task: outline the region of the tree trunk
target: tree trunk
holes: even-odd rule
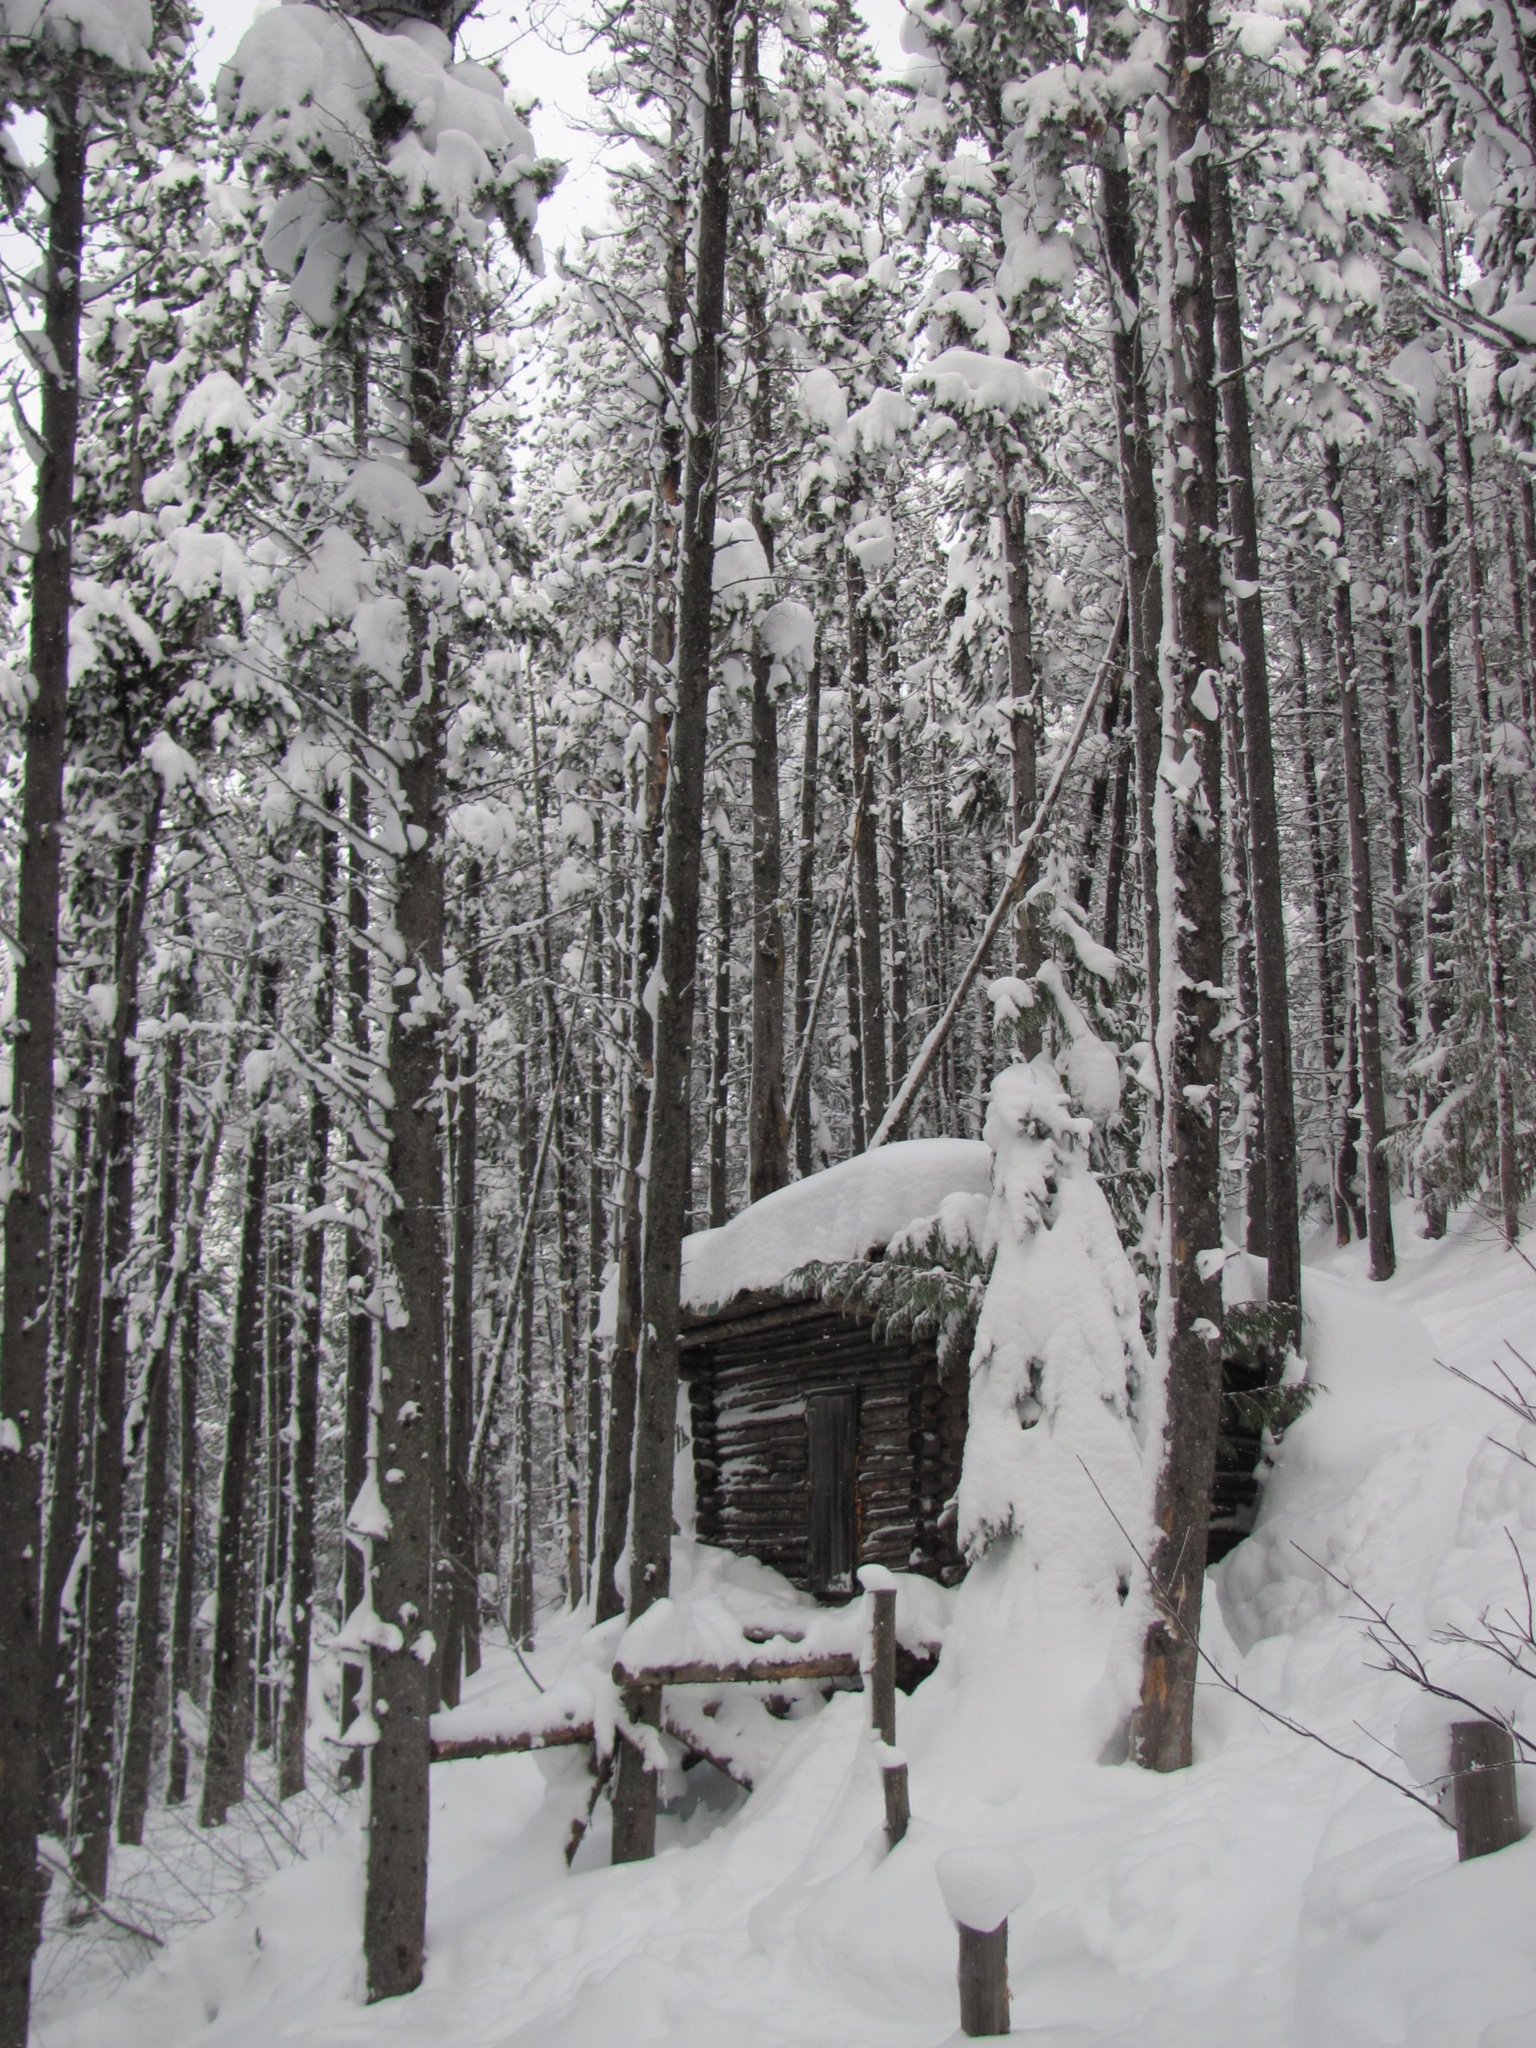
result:
[[[735,17],[734,0],[710,0],[702,100],[702,144],[688,434],[684,494],[671,771],[667,785],[661,938],[643,1242],[643,1322],[639,1358],[631,1530],[630,1615],[636,1618],[669,1592],[681,1254],[687,1188],[687,1143],[696,983],[721,390],[721,359],[730,196],[732,70]],[[657,1781],[636,1744],[620,1743],[614,1803],[614,1861],[627,1861],[654,1853]],[[659,1713],[659,1696],[627,1700],[630,1714],[653,1726]]]
[[[1367,1226],[1371,1277],[1381,1282],[1391,1277],[1396,1263],[1392,1224],[1390,1174],[1385,1154],[1386,1120],[1379,1008],[1379,982],[1354,633],[1339,450],[1331,443],[1325,450],[1325,488],[1339,552],[1332,565],[1332,608],[1348,830],[1357,1037],[1366,1156]]]
[[[1099,216],[1112,313],[1110,335],[1129,613],[1130,668],[1149,1035],[1155,1061],[1158,1057],[1161,938],[1154,821],[1162,740],[1158,662],[1163,623],[1157,499],[1141,316],[1135,221],[1123,121],[1117,114],[1109,120],[1099,157]]]
[[[288,1552],[283,1604],[288,1637],[278,1735],[278,1797],[287,1799],[305,1789],[308,1690],[315,1588],[315,1509],[322,1361],[322,1320],[325,1266],[325,1224],[309,1219],[302,1230],[292,1412],[288,1422]],[[316,1062],[328,1059],[333,1031],[339,947],[335,899],[337,884],[337,840],[329,817],[317,830],[319,916],[317,938],[319,970],[314,982],[312,1029]],[[325,1203],[331,1127],[330,1105],[320,1085],[311,1084],[306,1141],[304,1209],[312,1219]],[[334,794],[328,794],[327,810],[335,811]]]
[[[44,312],[41,437],[29,649],[32,688],[25,714],[16,918],[26,946],[14,969],[10,1127],[4,1229],[3,1320],[0,1325],[0,1403],[10,1426],[0,1447],[0,1668],[6,1673],[0,1716],[0,2048],[25,2048],[42,1897],[35,1851],[42,1814],[41,1723],[56,1707],[44,1695],[39,1569],[42,1553],[41,1486],[49,1345],[58,946],[75,463],[79,415],[78,367],[87,142],[77,99],[66,94],[49,116],[48,161],[51,186]]]
[[[108,1123],[101,1305],[91,1421],[90,1510],[86,1609],[73,1824],[77,1868],[88,1891],[101,1898],[107,1892],[113,1805],[114,1743],[120,1661],[119,1617],[124,1520],[124,1463],[130,1306],[127,1264],[132,1243],[133,1219],[138,982],[144,924],[161,811],[161,783],[158,777],[139,817],[137,843],[122,844],[117,859],[120,910],[115,969],[115,1009],[108,1070],[102,1078]]]
[[[429,1718],[433,1703],[434,1546],[443,1378],[445,1242],[441,1088],[445,893],[442,782],[450,716],[447,694],[449,639],[433,625],[424,596],[412,589],[408,672],[415,696],[404,706],[398,765],[402,849],[395,861],[395,925],[401,944],[384,1053],[390,1095],[385,1244],[400,1307],[382,1320],[374,1408],[377,1483],[389,1516],[389,1534],[371,1544],[372,1605],[381,1623],[371,1654],[373,1703],[380,1734],[369,1753],[369,1817],[363,1952],[369,2002],[415,1990],[424,1968],[429,1822]],[[450,446],[455,358],[450,265],[434,261],[414,289],[409,310],[409,459],[419,485],[436,477]],[[427,547],[420,568],[448,569],[449,545],[440,536]]]
[[[849,551],[846,584],[851,762],[854,785],[855,881],[855,958],[858,980],[859,1044],[862,1080],[861,1126],[871,1133],[883,1117],[889,1093],[886,1039],[886,1013],[876,811],[875,751],[871,742],[870,625],[863,568]]]
[[[254,1555],[250,1522],[250,1479],[258,1397],[263,1377],[263,1263],[270,1157],[267,1082],[253,1092],[243,1192],[235,1300],[232,1316],[224,1445],[217,1520],[206,1761],[200,1812],[202,1827],[222,1825],[231,1806],[244,1799],[252,1668]],[[269,952],[261,959],[259,1017],[269,1043],[276,1032],[278,962]]]
[[[795,935],[794,1027],[797,1058],[811,1058],[807,1044],[814,976],[815,868],[819,775],[821,661],[819,638],[807,681],[804,714],[795,897]],[[797,1174],[802,1178],[815,1170],[812,1089],[808,1084],[801,1091],[794,1132]]]
[[[1432,1059],[1443,1060],[1454,998],[1455,913],[1454,878],[1453,688],[1449,592],[1450,550],[1447,484],[1443,464],[1426,484],[1423,506],[1425,549],[1422,598],[1424,702],[1421,753],[1423,785],[1423,865],[1425,880],[1424,998],[1425,1027]],[[1425,1235],[1431,1238],[1443,1237],[1447,1221],[1444,1199],[1431,1178],[1421,1189]],[[1446,1090],[1433,1068],[1426,1078],[1421,1105],[1427,1118],[1443,1100]]]
[[[1034,653],[1027,531],[1027,498],[1018,468],[1004,449],[996,455],[1001,487],[1000,521],[1002,533],[1006,593],[1010,771],[1010,820],[1012,843],[1017,848],[1033,819],[1038,805],[1038,754],[1042,724],[1041,692]],[[1027,893],[1016,912],[1014,935],[1014,972],[1026,980],[1035,973],[1043,957],[1036,907],[1026,897],[1039,873],[1039,855],[1033,848],[1025,858],[1022,888]],[[1020,1055],[1029,1060],[1043,1048],[1042,1014],[1038,1006],[1022,1013],[1016,1025]]]
[[[1246,789],[1244,810],[1252,892],[1255,989],[1263,1106],[1264,1230],[1269,1302],[1289,1308],[1288,1337],[1294,1344],[1300,1337],[1301,1279],[1299,1175],[1279,827],[1275,788],[1270,698],[1250,420],[1243,362],[1242,312],[1227,172],[1222,166],[1212,173],[1212,243],[1215,312],[1226,458],[1227,506],[1233,537],[1234,598],[1240,653],[1242,750]]]
[[[357,1213],[346,1236],[346,1343],[342,1459],[342,1523],[340,1602],[344,1619],[360,1609],[367,1587],[362,1547],[344,1533],[348,1515],[365,1482],[374,1369],[376,1320],[370,1304],[376,1273],[373,1205],[363,1186],[367,1146],[360,1130],[349,1130],[350,1207]],[[366,686],[355,681],[349,695],[354,752],[348,780],[347,814],[346,949],[346,1037],[359,1080],[370,1066],[371,965],[368,933],[370,915],[367,856],[370,804],[362,750],[367,735],[369,704]],[[363,1669],[350,1657],[342,1661],[338,1725],[344,1738],[360,1710]],[[347,1748],[337,1769],[340,1783],[357,1788],[363,1784],[363,1749]],[[364,447],[365,388],[357,392],[355,445]],[[361,365],[357,381],[366,387]]]
[[[164,1555],[171,1414],[171,1358],[149,1353],[138,1398],[143,1415],[141,1501],[129,1691],[117,1806],[117,1839],[124,1846],[141,1846],[149,1799],[156,1706],[162,1676]],[[188,1002],[185,975],[174,970],[165,989],[160,1111],[156,1147],[155,1283],[158,1292],[170,1280],[175,1252],[176,1222],[181,1195],[182,1107],[186,1037],[182,1015]],[[184,930],[186,917],[184,895],[176,923]],[[177,1697],[173,1688],[170,1701],[174,1727]]]
[[[1221,1284],[1199,1256],[1221,1243],[1219,1115],[1222,930],[1219,704],[1213,690],[1221,669],[1221,549],[1211,232],[1209,131],[1213,58],[1208,0],[1174,0],[1167,49],[1169,91],[1158,150],[1163,330],[1167,339],[1167,456],[1164,464],[1163,749],[1156,813],[1159,887],[1174,915],[1164,919],[1160,1010],[1164,1211],[1157,1345],[1167,1396],[1151,1572],[1162,1610],[1148,1631],[1131,1753],[1146,1767],[1169,1771],[1189,1763],[1208,1520],[1221,1399]]]
[[[1509,1019],[1510,990],[1503,900],[1504,874],[1508,864],[1499,821],[1499,793],[1494,782],[1491,759],[1493,709],[1490,699],[1486,638],[1484,569],[1476,522],[1473,458],[1463,393],[1458,384],[1453,395],[1456,446],[1467,549],[1467,617],[1473,664],[1473,700],[1477,726],[1479,846],[1486,932],[1486,966],[1493,1072],[1498,1196],[1501,1230],[1507,1245],[1514,1247],[1520,1234],[1520,1173],[1517,1150],[1513,1055]]]
[[[707,1211],[709,1228],[722,1226],[728,1217],[728,1127],[731,1033],[731,969],[732,891],[730,842],[724,836],[716,836],[716,888],[711,1046],[707,1096],[708,1130],[708,1178]],[[757,994],[755,966],[753,996]]]
[[[441,1687],[444,1705],[458,1704],[462,1674],[479,1666],[478,1563],[473,1496],[469,1468],[476,1402],[474,1318],[478,1145],[478,1013],[483,994],[483,967],[480,936],[480,899],[484,885],[481,858],[471,854],[465,865],[460,933],[461,976],[470,1007],[458,1020],[459,1042],[453,1052],[450,1074],[453,1105],[452,1148],[451,1276],[445,1454],[447,1495],[444,1612]]]
[[[759,630],[754,633],[751,662],[752,941],[751,964],[750,1088],[747,1122],[749,1204],[785,1185],[789,1178],[789,1133],[785,1102],[784,1012],[786,949],[783,921],[778,707],[773,686],[773,662]],[[743,48],[743,96],[753,137],[754,170],[744,186],[745,221],[742,241],[746,261],[743,307],[752,380],[748,410],[753,478],[751,517],[771,574],[775,565],[775,534],[764,507],[776,488],[773,452],[778,420],[764,258],[768,249],[766,206],[773,142],[766,123],[758,67],[760,25],[756,6],[750,10]]]

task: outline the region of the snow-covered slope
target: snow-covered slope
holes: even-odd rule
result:
[[[136,1981],[90,2011],[44,2016],[41,2048],[273,2048],[277,2042],[455,2048],[933,2048],[955,2037],[954,1945],[934,1867],[944,1849],[996,1841],[1019,1853],[1035,1883],[1010,1925],[1015,2032],[1069,2048],[1527,2048],[1536,2037],[1535,1840],[1462,1868],[1450,1833],[1429,1811],[1212,1684],[1202,1700],[1194,1769],[1166,1780],[1100,1762],[1073,1730],[1043,1729],[1031,1711],[1031,1670],[1060,1651],[1010,1634],[1006,1574],[982,1565],[955,1594],[944,1662],[899,1714],[898,1741],[910,1761],[914,1827],[901,1849],[884,1854],[879,1777],[857,1694],[795,1723],[758,1792],[730,1811],[678,1816],[655,1863],[609,1870],[594,1838],[567,1874],[560,1848],[585,1795],[584,1768],[572,1752],[448,1765],[436,1771],[430,1965],[422,1992],[386,2008],[358,2005],[359,1840],[355,1829],[168,1950]],[[1366,1597],[1432,1658],[1453,1656],[1433,1635],[1520,1593],[1512,1547],[1536,1535],[1536,1474],[1488,1440],[1516,1443],[1515,1424],[1434,1361],[1483,1372],[1507,1341],[1536,1359],[1536,1273],[1466,1221],[1443,1247],[1416,1247],[1388,1288],[1370,1288],[1354,1254],[1329,1254],[1310,1270],[1308,1343],[1320,1394],[1289,1435],[1255,1535],[1222,1566],[1207,1611],[1212,1656],[1256,1698],[1407,1782],[1438,1769],[1438,1720],[1403,1681],[1379,1670],[1354,1618]]]

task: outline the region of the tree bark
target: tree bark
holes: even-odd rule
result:
[[[124,1520],[124,1438],[127,1404],[129,1281],[127,1270],[133,1224],[138,977],[150,880],[158,838],[162,786],[157,777],[137,819],[138,833],[119,848],[117,864],[120,908],[115,968],[115,1008],[108,1069],[102,1078],[108,1135],[103,1155],[106,1183],[101,1303],[91,1405],[90,1524],[73,1826],[77,1869],[88,1891],[100,1899],[107,1893],[114,1789],[114,1757],[120,1654],[119,1617]],[[138,807],[136,790],[127,803],[130,813]]]
[[[322,1362],[322,1331],[325,1266],[325,1224],[307,1219],[302,1227],[292,1409],[288,1422],[287,1567],[282,1607],[287,1633],[278,1735],[278,1799],[293,1797],[305,1788],[309,1681],[315,1588],[315,1511]],[[317,937],[319,971],[315,978],[311,1028],[316,1062],[327,1060],[333,1032],[339,947],[335,899],[338,867],[336,832],[330,816],[317,829],[319,919]],[[307,1218],[313,1219],[325,1203],[331,1130],[330,1105],[322,1088],[312,1081],[307,1119],[304,1203]],[[335,797],[328,793],[327,810],[334,812]]]
[[[371,1545],[372,1604],[382,1625],[372,1655],[373,1703],[380,1734],[369,1755],[369,1818],[364,1920],[364,1952],[369,2002],[415,1990],[424,1968],[429,1824],[429,1718],[433,1703],[430,1636],[434,1618],[434,1548],[443,1376],[445,1240],[441,1103],[445,860],[442,787],[450,708],[447,701],[449,641],[430,617],[426,598],[412,589],[408,673],[414,694],[404,707],[398,770],[403,849],[395,860],[395,924],[402,946],[387,1027],[385,1063],[390,1093],[385,1244],[400,1311],[382,1319],[374,1409],[377,1478],[390,1520],[388,1537]],[[438,259],[415,284],[409,309],[409,460],[417,484],[431,483],[449,450],[456,352],[449,263]],[[448,543],[439,535],[425,549],[421,567],[449,567]]]
[[[731,1029],[731,964],[732,894],[730,842],[726,837],[716,836],[716,888],[713,989],[707,1107],[709,1124],[707,1216],[710,1229],[724,1224],[728,1215],[728,1136]],[[755,1002],[757,991],[755,966],[752,994]]]
[[[1331,442],[1325,450],[1325,490],[1339,552],[1331,566],[1333,631],[1339,700],[1341,742],[1346,790],[1357,1037],[1366,1157],[1366,1195],[1370,1277],[1381,1282],[1391,1277],[1396,1263],[1392,1224],[1390,1175],[1385,1153],[1386,1122],[1379,1007],[1379,981],[1354,632],[1339,450]]]
[[[75,465],[79,417],[78,375],[87,137],[77,97],[66,91],[49,115],[48,156],[51,183],[44,311],[41,436],[29,648],[32,690],[25,714],[16,918],[27,944],[15,967],[11,1106],[4,1230],[3,1308],[0,1312],[0,1405],[11,1427],[0,1450],[0,1668],[6,1673],[0,1710],[0,2048],[25,2048],[42,1898],[35,1848],[43,1810],[41,1722],[54,1706],[44,1695],[43,1631],[40,1613],[41,1497],[49,1342],[58,947]]]
[[[1167,1390],[1151,1572],[1161,1608],[1145,1639],[1141,1701],[1132,1730],[1132,1754],[1143,1766],[1166,1771],[1189,1764],[1207,1532],[1221,1393],[1221,1285],[1200,1255],[1221,1243],[1219,1117],[1222,927],[1219,703],[1214,692],[1221,669],[1221,552],[1210,193],[1213,48],[1208,0],[1174,0],[1167,45],[1168,100],[1159,141],[1162,321],[1167,341],[1167,444],[1164,463],[1163,746],[1156,811],[1159,886],[1175,915],[1165,919],[1160,1007],[1164,1213],[1157,1348]]]
[[[1290,1309],[1288,1336],[1293,1343],[1300,1340],[1301,1276],[1299,1176],[1281,858],[1250,417],[1244,369],[1242,312],[1228,177],[1224,166],[1212,173],[1212,247],[1215,313],[1226,460],[1227,504],[1233,537],[1234,598],[1240,653],[1241,731],[1246,790],[1244,810],[1252,892],[1255,989],[1262,1088],[1264,1179],[1264,1243],[1268,1266],[1268,1300]]]
[[[807,681],[804,713],[795,896],[794,1032],[798,1058],[810,1058],[806,1040],[809,1028],[815,967],[814,946],[816,841],[819,783],[821,657],[819,636]],[[812,1091],[808,1085],[801,1090],[794,1131],[797,1174],[803,1178],[814,1170]]]
[[[199,1821],[204,1828],[223,1824],[230,1807],[244,1798],[252,1677],[254,1555],[250,1522],[250,1482],[258,1397],[263,1375],[263,1261],[270,1160],[270,1136],[267,1110],[268,1079],[253,1094],[242,1200],[236,1291],[231,1326],[227,1401],[217,1523],[206,1760]],[[279,963],[268,950],[261,961],[259,1016],[269,1042],[276,1030]]]
[[[141,1497],[130,1679],[117,1806],[117,1837],[120,1845],[141,1845],[149,1799],[156,1706],[162,1676],[164,1555],[171,1414],[171,1358],[150,1352],[138,1398],[143,1414]],[[187,1000],[186,978],[177,968],[167,980],[164,1000],[160,1108],[156,1146],[155,1282],[158,1293],[171,1277],[175,1252],[176,1222],[182,1189],[182,1105],[186,1038],[183,1015]],[[177,925],[185,928],[184,898]],[[173,1688],[170,1701],[174,1726],[176,1698]]]
[[[855,882],[855,962],[858,980],[859,1045],[862,1086],[860,1123],[865,1132],[873,1132],[883,1117],[889,1094],[876,794],[875,753],[871,735],[870,624],[864,571],[855,556],[848,552],[846,577],[851,765],[854,784]]]
[[[631,1525],[630,1615],[636,1618],[669,1592],[681,1249],[688,1194],[686,1149],[695,1004],[721,390],[721,364],[730,199],[732,69],[736,11],[734,0],[710,0],[702,97],[702,155],[696,248],[696,280],[683,515],[671,770],[667,786],[662,918],[643,1244],[643,1325],[640,1343]],[[635,1742],[620,1744],[614,1803],[614,1861],[632,1860],[654,1853],[657,1782]],[[659,1702],[630,1700],[631,1714],[654,1726]]]

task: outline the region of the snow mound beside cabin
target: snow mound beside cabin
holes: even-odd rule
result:
[[[727,1304],[741,1293],[776,1288],[790,1272],[812,1260],[836,1262],[858,1259],[883,1249],[913,1222],[935,1216],[956,1195],[986,1203],[991,1194],[992,1151],[981,1140],[921,1139],[887,1145],[790,1185],[762,1199],[723,1226],[689,1236],[683,1250],[682,1297],[685,1308],[698,1311]]]

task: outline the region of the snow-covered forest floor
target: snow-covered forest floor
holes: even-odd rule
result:
[[[373,2009],[360,2004],[361,1857],[357,1818],[303,1817],[304,1854],[173,1939],[128,1983],[62,1953],[80,1934],[55,1934],[43,1961],[39,2048],[265,2048],[367,2043],[383,2048],[813,2048],[931,2048],[955,2038],[954,1944],[933,1866],[945,1847],[996,1840],[1018,1851],[1035,1883],[1010,1928],[1014,2032],[1083,2048],[1525,2048],[1536,2035],[1536,1950],[1530,1916],[1536,1841],[1458,1867],[1453,1833],[1428,1811],[1212,1683],[1201,1688],[1195,1768],[1168,1779],[1106,1765],[1039,1709],[1073,1648],[1009,1631],[1009,1575],[993,1554],[951,1598],[946,1653],[936,1674],[899,1706],[898,1742],[910,1761],[914,1821],[907,1841],[888,1857],[864,1698],[847,1692],[792,1726],[778,1760],[750,1799],[707,1772],[667,1818],[655,1862],[611,1870],[599,1826],[566,1871],[563,1845],[589,1783],[578,1751],[460,1762],[435,1768],[429,1961],[419,1993]],[[1381,1288],[1363,1280],[1360,1252],[1318,1248],[1309,1268],[1308,1349],[1319,1395],[1286,1437],[1255,1534],[1215,1574],[1205,1645],[1243,1690],[1381,1770],[1421,1789],[1444,1764],[1445,1710],[1380,1665],[1356,1618],[1368,1599],[1444,1674],[1534,1725],[1536,1708],[1436,1636],[1526,1600],[1516,1556],[1536,1539],[1536,1472],[1518,1460],[1519,1425],[1444,1366],[1489,1379],[1514,1348],[1536,1361],[1536,1269],[1470,1215],[1437,1247],[1416,1239],[1404,1213],[1398,1278]],[[276,1823],[258,1815],[221,1835],[223,1865],[184,1828],[142,1866],[203,1889],[286,1854]],[[550,1628],[532,1665],[549,1684],[576,1652],[570,1623]],[[504,1652],[474,1682],[483,1697],[529,1687]]]

